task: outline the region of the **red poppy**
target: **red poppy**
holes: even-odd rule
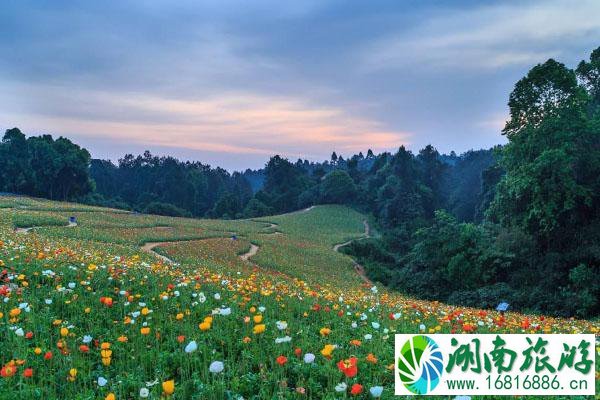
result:
[[[339,370],[344,373],[345,376],[350,378],[356,376],[357,372],[358,372],[357,363],[357,358],[355,357],[351,357],[351,358],[339,361],[337,364]]]
[[[79,346],[79,350],[84,353],[90,352],[88,351],[90,350],[88,346],[84,344],[83,344]]]
[[[4,378],[11,377],[15,374],[17,369],[16,368],[14,365],[4,365],[0,370],[0,376]]]
[[[183,343],[185,340],[185,336],[183,335],[179,335],[177,338],[177,339],[179,343]]]
[[[30,339],[33,338],[34,335],[33,332],[30,331],[26,333],[25,336],[26,339]]]
[[[49,351],[45,353],[44,358],[45,360],[49,360],[53,358],[53,355],[51,351]]]
[[[363,386],[357,383],[356,383],[352,385],[350,393],[354,396],[359,395],[363,390]]]
[[[31,368],[27,368],[22,372],[23,377],[28,378],[32,377],[33,375],[33,369]]]
[[[301,348],[297,348],[294,350],[294,354],[298,357],[299,357],[302,355],[302,351]]]
[[[281,355],[277,357],[276,362],[280,365],[282,366],[286,364],[288,360],[286,356]]]

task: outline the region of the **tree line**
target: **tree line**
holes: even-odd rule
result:
[[[147,152],[140,156],[126,155],[115,164],[106,160],[91,160],[88,152],[61,137],[55,141],[48,135],[26,138],[17,128],[7,131],[0,146],[0,190],[23,193],[62,200],[68,199],[165,215],[230,218],[249,218],[292,211],[316,204],[346,204],[371,215],[382,237],[354,243],[345,250],[360,260],[372,279],[416,296],[469,306],[490,307],[504,300],[516,308],[562,315],[595,316],[600,315],[600,227],[599,221],[600,164],[600,48],[573,70],[552,59],[534,67],[517,83],[509,98],[510,118],[502,132],[508,139],[507,145],[460,154],[441,154],[430,144],[415,154],[401,146],[396,153],[373,154],[372,150],[345,158],[335,153],[326,162],[290,161],[276,154],[262,169],[233,173],[196,162],[184,162],[171,157],[157,157]]]

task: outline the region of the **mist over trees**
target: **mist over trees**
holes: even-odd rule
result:
[[[61,200],[72,200],[165,215],[228,218],[251,218],[292,211],[313,205],[331,203],[350,205],[369,215],[381,237],[355,242],[345,249],[362,263],[371,279],[418,297],[477,307],[492,307],[501,301],[509,302],[515,309],[583,317],[600,315],[600,48],[573,70],[552,59],[533,68],[517,83],[509,98],[510,119],[503,131],[509,143],[490,149],[472,150],[462,154],[440,154],[431,144],[414,154],[403,146],[393,153],[374,154],[372,150],[347,157],[334,151],[328,161],[314,162],[298,159],[295,163],[278,155],[272,157],[263,169],[232,173],[197,162],[183,162],[171,157],[157,157],[147,152],[140,156],[126,155],[115,164],[105,160],[91,160],[88,152],[62,137],[54,141],[50,135],[26,138],[17,128],[8,130],[0,144],[0,191],[15,192]]]

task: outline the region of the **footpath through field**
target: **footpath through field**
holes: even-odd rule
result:
[[[370,238],[370,227],[367,220],[363,221],[365,231],[363,237],[358,239],[353,239],[333,246],[333,251],[339,252],[339,249],[350,244],[355,241]],[[368,278],[365,271],[364,267],[354,260],[353,261],[353,266],[355,270],[361,279],[368,285],[372,285],[372,282]]]

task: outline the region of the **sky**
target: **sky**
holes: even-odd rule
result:
[[[325,160],[334,151],[347,157],[360,151],[394,151],[403,144],[415,152],[431,143],[441,152],[486,148],[506,141],[500,132],[508,115],[507,100],[514,85],[533,66],[552,57],[572,68],[600,45],[600,0],[488,1],[345,1],[309,0],[285,2],[272,0],[234,1],[52,1],[2,0],[0,14],[0,130],[17,127],[28,135],[48,134],[67,137],[88,149],[94,158],[117,160],[126,153],[138,154],[147,149],[158,155],[170,155],[235,170],[262,167],[271,155],[280,154],[291,159]]]

